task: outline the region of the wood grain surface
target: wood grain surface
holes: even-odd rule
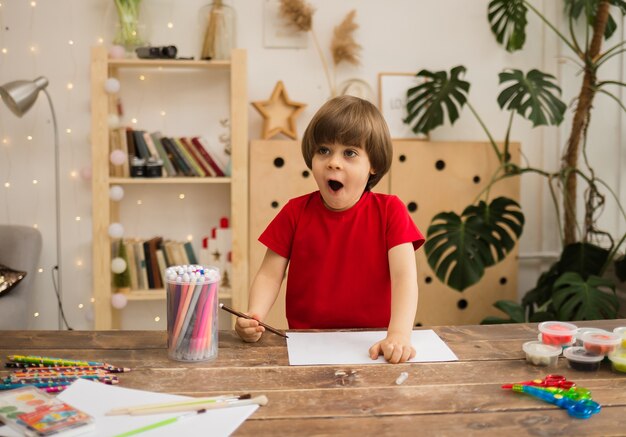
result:
[[[536,367],[526,363],[521,347],[523,342],[538,338],[536,323],[486,326],[444,326],[432,328],[460,358],[458,362],[337,366],[289,366],[286,341],[278,336],[266,335],[256,344],[243,343],[232,331],[221,331],[218,358],[213,362],[185,363],[168,360],[165,331],[42,331],[0,332],[0,353],[4,360],[9,354],[27,354],[104,361],[116,366],[133,368],[132,372],[118,375],[122,387],[195,396],[208,396],[227,393],[266,394],[270,404],[258,409],[234,434],[244,436],[285,435],[436,435],[507,435],[550,436],[554,435],[611,436],[626,436],[626,374],[613,372],[607,362],[596,372],[582,372],[569,369],[565,359],[561,357],[557,368]],[[574,419],[561,409],[528,396],[503,390],[501,384],[545,377],[549,373],[561,374],[592,391],[593,399],[602,405],[602,412],[588,420]],[[592,326],[611,330],[615,327],[626,326],[626,319],[617,320],[576,322],[577,326]],[[408,372],[408,378],[401,386],[394,383],[400,372]],[[351,376],[343,377],[334,374],[341,369]],[[8,369],[2,368],[2,376],[8,375]]]

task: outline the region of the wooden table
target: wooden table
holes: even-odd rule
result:
[[[606,362],[597,373],[570,370],[562,357],[556,370],[526,364],[521,348],[522,343],[537,338],[536,324],[516,324],[512,325],[432,327],[459,357],[458,362],[391,365],[323,366],[289,366],[285,339],[267,333],[257,344],[246,344],[240,341],[234,332],[220,332],[219,355],[215,362],[190,364],[171,361],[167,358],[165,333],[158,331],[44,331],[0,332],[0,352],[2,357],[11,354],[30,354],[94,360],[132,368],[132,372],[119,375],[122,387],[197,396],[237,393],[266,394],[270,404],[258,409],[234,434],[242,436],[293,435],[301,436],[350,434],[419,435],[543,435],[626,436],[626,374],[614,373]],[[500,384],[544,377],[549,373],[559,373],[592,391],[593,399],[602,404],[602,412],[588,420],[575,419],[568,416],[566,411],[526,395],[502,390]],[[577,322],[577,326],[591,326],[609,329],[626,325],[626,319],[606,321]],[[395,380],[403,370],[410,375],[402,385],[396,385]],[[335,375],[336,371],[356,372],[352,377],[342,378]]]

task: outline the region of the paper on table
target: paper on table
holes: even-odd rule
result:
[[[85,437],[98,436],[112,436],[164,420],[168,418],[185,415],[190,413],[172,413],[141,416],[105,416],[105,413],[113,408],[185,400],[191,397],[131,389],[80,379],[57,396],[63,401],[95,417],[96,433],[85,434]],[[257,409],[259,405],[252,405],[214,410],[208,410],[202,414],[187,417],[174,423],[139,434],[147,437],[181,435],[197,435],[198,430],[210,430],[211,436],[227,436],[231,434]]]
[[[385,362],[384,357],[380,356],[377,360],[371,360],[368,354],[369,348],[375,343],[385,338],[387,331],[356,331],[354,332],[308,332],[304,333],[290,332],[287,341],[289,360],[290,365],[341,364],[374,364]],[[416,351],[416,357],[409,362],[417,362],[458,361],[457,357],[433,330],[414,330],[411,336],[411,342]]]

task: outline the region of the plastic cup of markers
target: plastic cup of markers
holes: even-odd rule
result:
[[[583,347],[591,353],[598,355],[606,355],[615,350],[622,341],[621,337],[618,334],[608,331],[602,332],[588,332],[583,334],[582,337]]]
[[[537,366],[549,366],[553,367],[557,365],[558,358],[562,351],[561,347],[549,345],[543,343],[539,341],[529,341],[524,343],[522,348],[526,355],[527,362]]]
[[[568,348],[563,351],[563,354],[568,361],[569,367],[574,370],[585,371],[596,371],[599,369],[601,361],[604,359],[604,355],[598,355],[587,351],[584,347],[576,346]]]
[[[217,267],[193,265],[191,266],[173,266],[166,269],[164,276],[166,280],[168,357],[173,360],[191,362],[214,360],[218,353],[218,288],[220,277]]]
[[[613,332],[617,334],[621,337],[621,348],[626,349],[626,327],[618,327],[614,329]]]
[[[575,325],[568,323],[557,321],[547,321],[539,324],[538,328],[542,335],[542,339],[543,343],[556,346],[565,346],[570,344],[574,340],[574,336],[577,329]]]
[[[626,348],[618,348],[609,354],[608,357],[611,362],[613,370],[617,372],[626,373]]]

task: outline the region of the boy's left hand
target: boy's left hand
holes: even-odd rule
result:
[[[385,339],[374,344],[369,350],[370,358],[375,361],[378,357],[378,356],[383,355],[386,361],[393,364],[402,363],[407,361],[415,357],[416,353],[410,342],[410,336],[388,333]]]

